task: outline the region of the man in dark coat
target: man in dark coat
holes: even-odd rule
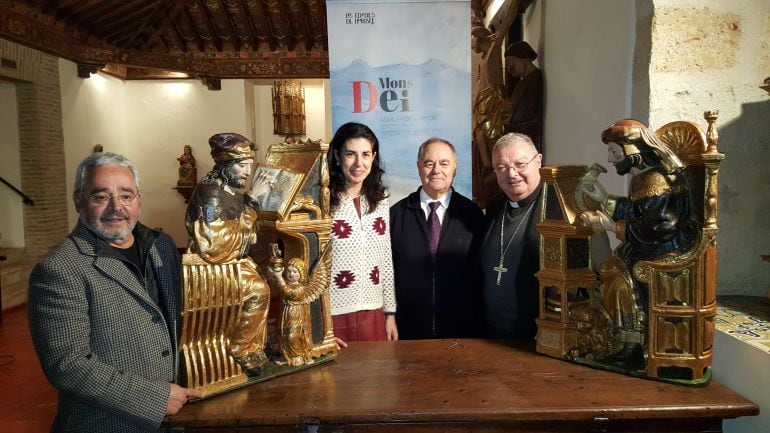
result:
[[[480,295],[474,282],[473,267],[477,239],[483,218],[482,211],[467,198],[454,191],[451,186],[457,167],[456,153],[452,144],[440,138],[430,138],[419,147],[417,164],[422,185],[418,190],[392,206],[390,211],[392,247],[396,294],[398,309],[396,313],[400,339],[451,338],[467,338],[480,336]]]
[[[529,137],[518,133],[508,133],[500,138],[494,146],[492,159],[497,181],[503,194],[497,196],[487,205],[484,234],[478,264],[481,290],[483,296],[485,337],[530,340],[535,337],[537,330],[535,322],[538,312],[538,281],[534,274],[539,270],[539,236],[536,225],[540,220],[542,205],[541,194],[542,188],[539,170],[542,163],[542,157]]]

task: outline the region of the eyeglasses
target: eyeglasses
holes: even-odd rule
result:
[[[525,162],[514,162],[513,165],[503,164],[495,166],[494,170],[499,174],[507,174],[512,167],[517,173],[526,170],[528,166],[539,154],[535,154],[529,161]]]
[[[104,193],[94,193],[96,194],[86,195],[86,196],[92,204],[97,205],[104,205],[111,201],[112,199],[116,199],[123,205],[129,206],[133,204],[134,200],[142,194],[139,193],[135,194],[127,193],[123,193],[116,195]]]

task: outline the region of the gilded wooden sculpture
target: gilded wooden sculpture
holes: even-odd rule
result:
[[[313,362],[313,348],[310,304],[317,299],[328,289],[330,282],[331,258],[331,243],[326,247],[313,271],[308,279],[308,269],[305,261],[296,257],[288,260],[285,267],[277,244],[273,244],[273,253],[267,269],[267,282],[280,293],[281,306],[280,323],[280,348],[284,357],[283,362],[293,366],[300,366]]]
[[[613,123],[602,134],[602,141],[607,144],[609,159],[620,175],[632,175],[628,198],[608,195],[597,179],[597,170],[551,168],[555,176],[545,177],[547,191],[551,191],[551,220],[547,215],[539,229],[543,238],[541,270],[538,274],[541,284],[541,309],[538,321],[538,351],[577,362],[638,376],[691,385],[703,385],[710,380],[716,306],[716,296],[717,172],[724,155],[717,151],[716,112],[707,112],[708,131],[705,135],[696,124],[689,122],[672,122],[655,131],[635,120],[626,119]],[[590,252],[583,239],[601,230],[615,233],[620,242],[613,255],[604,260],[599,270],[597,291],[585,271]],[[559,225],[565,245],[556,245],[549,239]],[[564,275],[586,275],[584,280],[564,278]],[[552,264],[561,260],[568,264],[560,269]],[[559,289],[559,281],[573,290]]]
[[[269,259],[260,253],[268,249],[270,243],[280,244],[287,253],[315,266],[314,275],[328,274],[330,265],[317,253],[327,246],[331,222],[320,214],[311,217],[291,204],[300,201],[307,207],[318,209],[323,195],[296,196],[304,188],[321,192],[323,181],[320,166],[325,164],[325,150],[318,144],[310,149],[304,146],[286,154],[288,163],[295,158],[305,161],[307,152],[315,156],[310,165],[262,165],[252,174],[254,144],[239,134],[223,133],[212,136],[209,141],[215,165],[197,186],[188,206],[185,221],[190,240],[187,253],[183,257],[183,298],[181,352],[182,374],[187,386],[201,389],[208,396],[290,372],[306,366],[332,359],[337,348],[326,341],[334,341],[328,310],[311,311],[308,326],[312,335],[321,334],[327,339],[311,339],[310,349],[303,352],[303,363],[282,360],[284,352],[278,329],[271,325],[280,311],[279,284],[272,292],[265,278]],[[275,219],[290,219],[297,217],[309,226],[304,233],[287,235],[274,230]],[[314,297],[324,299],[324,290],[317,289]],[[303,239],[305,248],[297,247],[298,239]]]

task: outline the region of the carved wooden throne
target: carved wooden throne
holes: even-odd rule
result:
[[[718,232],[717,217],[717,178],[719,166],[725,155],[716,150],[718,140],[715,124],[718,112],[706,112],[704,116],[708,123],[708,129],[705,135],[697,124],[684,121],[669,123],[656,131],[656,135],[673,149],[686,166],[685,171],[688,181],[699,233],[695,244],[691,250],[681,254],[666,256],[654,261],[639,261],[633,268],[634,277],[649,286],[648,355],[646,372],[648,376],[658,378],[676,378],[696,382],[708,379],[713,354],[716,308],[717,257],[716,237]]]
[[[545,215],[538,228],[541,234],[541,269],[537,275],[540,282],[540,314],[538,320],[537,351],[555,357],[638,376],[691,385],[704,385],[711,379],[710,366],[712,361],[716,311],[717,251],[717,178],[719,166],[725,155],[717,151],[716,112],[707,112],[704,116],[709,125],[705,135],[696,123],[684,121],[671,122],[657,130],[655,134],[671,148],[685,165],[684,172],[689,188],[697,232],[691,248],[684,252],[667,254],[654,260],[636,262],[631,271],[636,280],[646,285],[649,293],[647,310],[645,347],[646,363],[642,370],[626,370],[601,362],[602,357],[617,352],[619,339],[606,318],[606,312],[588,290],[589,308],[582,302],[573,302],[576,287],[590,288],[594,274],[587,268],[592,252],[586,240],[588,236],[577,216],[578,210],[598,209],[577,187],[581,177],[591,171],[583,167],[544,167],[541,171],[545,185]]]
[[[229,331],[241,317],[243,291],[240,282],[241,260],[220,264],[207,263],[198,254],[183,254],[182,258],[183,284],[182,326],[180,340],[180,359],[182,381],[185,386],[201,390],[205,396],[217,394],[227,390],[247,384],[248,378],[241,368],[227,352],[228,338]]]

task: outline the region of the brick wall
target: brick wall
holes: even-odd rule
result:
[[[17,84],[17,90],[21,175],[22,190],[35,199],[35,206],[27,206],[24,213],[25,229],[25,243],[28,257],[39,258],[52,246],[68,233],[66,183],[61,113],[58,59],[51,56],[43,56],[38,69],[39,73],[36,82]]]
[[[16,61],[17,67],[13,69],[7,68],[0,69],[0,77],[13,80],[16,84],[21,181],[21,189],[35,201],[35,206],[24,206],[24,228],[25,248],[22,273],[25,281],[31,268],[51,247],[68,234],[66,185],[60,84],[58,58],[0,39],[0,51],[3,57]],[[3,309],[11,308],[26,301],[26,283],[3,286]]]

